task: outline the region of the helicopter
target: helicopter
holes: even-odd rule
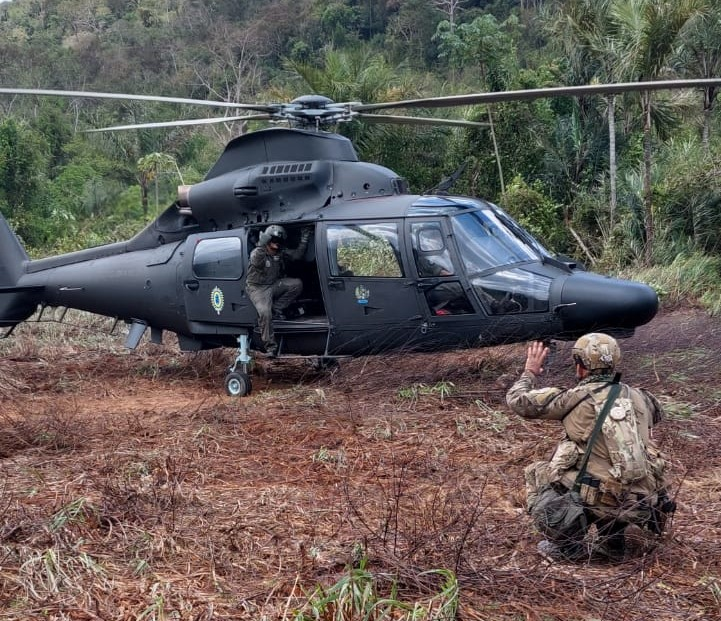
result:
[[[672,81],[608,84],[472,94],[380,103],[338,103],[319,95],[307,95],[283,104],[240,104],[190,99],[78,91],[0,88],[0,94],[152,100],[251,110],[241,116],[117,126],[89,131],[112,131],[239,120],[288,121],[291,126],[260,129],[232,139],[201,183],[179,187],[177,199],[132,239],[32,261],[0,213],[0,325],[9,337],[16,326],[48,308],[71,308],[114,318],[129,325],[124,346],[134,350],[149,329],[151,343],[162,343],[164,333],[175,333],[182,352],[232,346],[238,351],[224,378],[225,391],[232,396],[245,396],[252,392],[251,370],[254,356],[263,350],[257,326],[258,315],[246,288],[250,254],[269,225],[281,225],[292,248],[307,230],[311,236],[303,257],[289,266],[289,274],[302,280],[303,291],[285,317],[272,320],[281,356],[303,356],[331,365],[340,358],[400,351],[432,352],[534,340],[570,340],[590,331],[602,330],[623,338],[656,316],[659,303],[655,289],[645,284],[594,273],[570,258],[554,255],[500,207],[484,199],[446,194],[412,194],[403,178],[388,168],[360,160],[351,141],[327,127],[356,118],[370,122],[431,123],[473,127],[482,123],[372,113],[382,109],[442,107],[561,96],[610,95],[633,91],[718,86],[721,80],[680,80]]]

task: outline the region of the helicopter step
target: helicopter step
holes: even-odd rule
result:
[[[306,315],[291,319],[274,319],[272,323],[275,336],[278,343],[278,353],[286,357],[290,355],[307,356],[315,356],[327,354],[329,350],[330,324],[326,316],[310,316]],[[253,329],[251,346],[253,350],[264,351],[259,325]]]
[[[277,318],[273,318],[273,325],[275,330],[291,330],[301,328],[310,331],[327,330],[329,325],[327,317],[323,316],[301,316],[294,318],[285,318],[281,319]]]

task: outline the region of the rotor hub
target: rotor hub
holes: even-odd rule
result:
[[[327,97],[318,95],[303,95],[286,104],[280,104],[273,115],[274,118],[287,121],[298,127],[316,127],[327,126],[349,121],[358,114],[353,110],[354,103],[337,103]]]

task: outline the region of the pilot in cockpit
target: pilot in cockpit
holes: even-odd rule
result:
[[[474,312],[458,281],[451,282],[441,282],[426,291],[426,299],[433,314],[440,315],[462,314]],[[445,253],[434,255],[427,255],[414,252],[417,270],[420,278],[440,278],[449,277],[454,275],[453,269]]]

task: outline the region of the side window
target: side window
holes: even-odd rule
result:
[[[200,240],[196,245],[193,257],[193,271],[196,277],[233,280],[241,277],[243,273],[243,262],[241,254],[241,240],[237,237],[226,237]]]
[[[425,299],[431,313],[436,316],[466,314],[474,313],[473,307],[457,278],[453,278],[455,273],[449,249],[445,244],[444,236],[439,222],[419,222],[411,224],[411,231],[413,255],[417,271],[420,278],[434,278],[436,282],[432,281],[426,282],[422,288]]]
[[[417,236],[418,249],[424,252],[441,252],[444,248],[443,237],[438,223],[432,223],[428,224],[412,224],[413,237]]]
[[[362,225],[332,225],[328,227],[327,234],[328,252],[331,276],[380,277],[403,277],[402,265],[399,260],[399,249],[398,228],[395,223],[375,223]]]
[[[415,223],[411,225],[411,233],[413,248],[413,254],[418,274],[421,277],[450,276],[454,274],[454,270],[448,249],[445,247],[444,240],[439,222],[428,222],[426,223]]]

